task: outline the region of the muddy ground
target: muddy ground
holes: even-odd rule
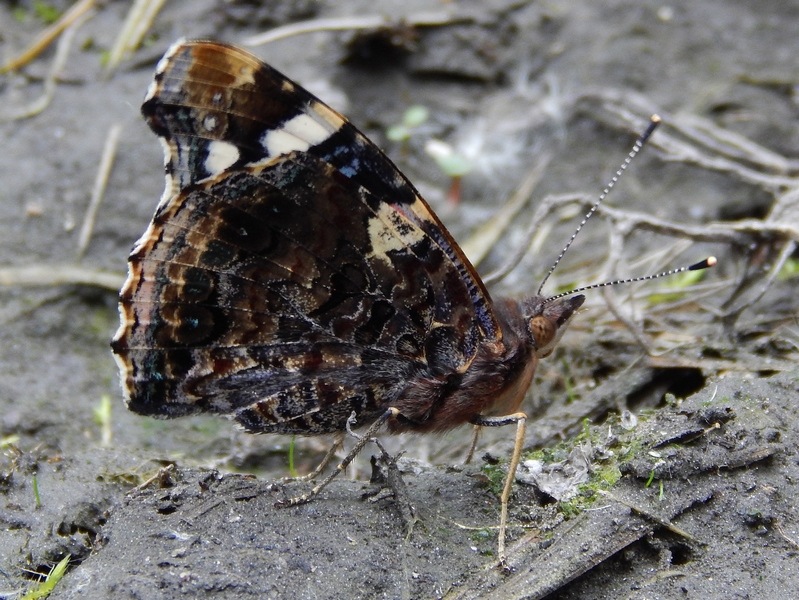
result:
[[[0,597],[17,598],[68,553],[71,566],[51,598],[173,598],[179,595],[230,598],[785,598],[799,588],[798,434],[799,389],[796,257],[799,217],[798,4],[781,2],[526,2],[287,2],[253,3],[204,0],[166,3],[140,47],[109,75],[102,63],[122,26],[129,2],[106,2],[76,30],[50,104],[33,117],[13,118],[42,95],[55,54],[52,48],[18,72],[0,76],[0,285],[0,436]],[[224,419],[149,420],[125,411],[108,345],[117,323],[115,288],[123,281],[127,252],[148,222],[163,186],[161,149],[137,113],[156,61],[171,42],[182,36],[241,42],[255,33],[299,20],[377,14],[410,21],[431,10],[420,27],[397,26],[388,33],[316,30],[252,49],[343,112],[390,153],[452,230],[477,257],[474,229],[499,212],[528,175],[542,169],[528,204],[490,242],[478,270],[488,274],[531,240],[533,248],[511,274],[490,288],[497,294],[533,293],[570,233],[655,111],[665,122],[547,284],[549,290],[663,270],[716,254],[721,264],[695,282],[679,278],[592,294],[553,356],[540,364],[528,406],[530,455],[511,500],[508,570],[496,569],[497,484],[512,441],[512,431],[485,432],[474,465],[462,465],[472,432],[465,429],[442,436],[386,438],[407,486],[404,503],[384,483],[370,483],[372,447],[313,503],[280,510],[273,503],[308,489],[308,484],[277,481],[288,474],[288,437],[239,435]],[[0,4],[0,62],[18,55],[45,26],[29,2]],[[86,251],[80,257],[78,240],[106,138],[113,125],[121,126],[117,155]],[[450,180],[423,152],[429,138],[445,140],[472,159],[458,206],[446,201]],[[427,106],[431,117],[403,144],[387,141],[385,133],[413,103]],[[296,470],[307,473],[319,461],[330,439],[297,440]],[[783,259],[786,266],[772,279],[769,271]],[[408,521],[409,503],[419,520]]]

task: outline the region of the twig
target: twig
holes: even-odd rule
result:
[[[5,115],[0,115],[0,121],[9,121],[29,118],[42,112],[50,103],[55,93],[58,76],[66,63],[75,33],[90,17],[92,13],[82,12],[64,29],[56,48],[56,53],[49,71],[44,81],[44,91],[41,97],[28,105],[15,114]]]
[[[615,297],[609,287],[603,288],[603,295],[607,304],[609,309],[618,320],[628,329],[647,355],[651,355],[655,352],[650,341],[641,328],[633,320],[628,318],[624,315],[619,307]],[[616,271],[616,267],[621,257],[623,245],[623,240],[628,230],[623,227],[612,227],[609,232],[610,240],[610,253],[607,263],[608,270],[605,276],[609,276]]]
[[[114,124],[110,129],[106,138],[100,165],[96,176],[90,200],[79,235],[78,246],[78,259],[82,258],[86,251],[93,231],[97,213],[104,196],[109,176],[114,160],[121,131],[121,124]]]
[[[461,247],[475,266],[481,262],[504,234],[519,214],[528,204],[534,191],[541,179],[549,162],[550,156],[545,156],[537,162],[518,188],[500,210],[489,219],[485,224],[474,231]],[[526,250],[522,247],[523,252],[516,253],[509,262],[496,271],[483,278],[484,283],[488,284],[500,279],[515,268],[524,256]]]
[[[275,28],[263,33],[243,39],[242,44],[249,46],[257,46],[298,35],[322,31],[352,30],[375,29],[400,24],[408,26],[436,26],[468,21],[469,17],[455,17],[445,12],[432,12],[405,16],[400,19],[391,19],[378,15],[372,15],[357,17],[350,17],[306,20]]]
[[[40,54],[63,32],[72,25],[78,22],[95,4],[95,0],[79,0],[52,25],[43,31],[39,36],[23,53],[9,61],[0,67],[0,74],[19,69],[34,59]]]
[[[694,543],[705,545],[701,540],[699,540],[687,532],[675,525],[670,521],[660,517],[649,511],[628,501],[618,497],[610,492],[602,490],[597,490],[597,493],[621,504],[627,507],[636,513],[651,520],[672,532]]]
[[[665,160],[695,165],[705,169],[735,176],[739,179],[774,193],[786,187],[796,186],[796,177],[799,172],[799,161],[787,159],[739,135],[721,128],[709,121],[694,117],[686,119],[682,116],[674,116],[653,107],[651,102],[627,90],[603,90],[586,94],[577,99],[576,104],[590,106],[591,115],[612,125],[634,130],[641,121],[654,111],[662,115],[665,126],[651,141],[649,145],[660,150]]]
[[[116,292],[120,289],[124,281],[124,276],[119,273],[115,273],[86,268],[78,265],[66,264],[34,264],[20,267],[0,267],[0,287],[51,287],[65,285],[86,285]]]
[[[783,538],[792,546],[799,551],[799,542],[798,542],[791,538],[785,533],[779,520],[774,522],[774,526]]]
[[[483,278],[484,283],[496,282],[505,278],[521,261],[526,256],[536,256],[552,229],[550,216],[557,210],[584,198],[582,195],[566,194],[562,195],[550,195],[543,198],[537,205],[533,214],[529,219],[529,225],[522,236],[522,240],[530,240],[527,244],[519,247],[514,255],[502,266],[495,271],[488,274]]]
[[[175,473],[175,463],[171,463],[161,468],[152,476],[137,486],[128,491],[126,495],[129,496],[141,491],[145,489],[155,482],[169,481]],[[162,483],[161,487],[165,487]]]

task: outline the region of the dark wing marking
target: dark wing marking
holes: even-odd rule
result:
[[[167,148],[167,171],[173,178],[164,195],[165,201],[193,182],[250,164],[267,162],[280,155],[293,151],[307,152],[324,160],[371,192],[374,198],[389,205],[422,230],[446,253],[467,283],[478,322],[487,338],[500,338],[501,333],[490,307],[488,292],[460,248],[411,183],[375,145],[341,115],[279,72],[252,55],[236,47],[216,42],[190,41],[173,45],[159,64],[155,79],[142,109],[151,127],[164,141]]]
[[[312,433],[340,430],[354,409],[364,422],[382,413],[413,377],[455,377],[469,366],[481,339],[500,335],[482,283],[430,209],[388,159],[344,119],[303,90],[250,55],[221,44],[202,42],[176,45],[163,59],[143,109],[152,129],[165,139],[168,185],[152,223],[131,253],[129,277],[120,295],[121,325],[113,343],[131,410],[164,418],[205,411],[232,414],[249,430]]]

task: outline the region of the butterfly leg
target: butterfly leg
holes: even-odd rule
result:
[[[336,467],[334,471],[318,484],[309,492],[290,499],[278,502],[277,505],[282,506],[292,506],[307,503],[317,495],[337,476],[347,468],[347,467],[363,448],[386,422],[389,418],[399,416],[399,410],[392,407],[387,410],[366,430],[362,436],[353,434],[350,430],[350,425],[348,420],[347,428],[350,433],[355,436],[357,440],[354,446]]]
[[[466,464],[470,464],[473,458],[478,442],[481,429],[481,425],[475,424],[473,427],[473,435],[471,444],[466,458],[464,462]]]
[[[498,541],[498,558],[500,565],[504,565],[506,560],[505,551],[505,538],[507,523],[508,504],[524,441],[527,417],[525,413],[520,412],[500,417],[485,417],[481,416],[472,421],[473,425],[495,427],[516,424],[516,433],[513,452],[501,496],[501,508]]]
[[[280,480],[284,482],[311,481],[316,479],[328,466],[333,460],[337,451],[343,446],[344,433],[336,433],[334,443],[327,452],[318,466],[312,472],[305,475],[294,477],[287,477]]]

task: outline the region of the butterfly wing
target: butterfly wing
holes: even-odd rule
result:
[[[499,329],[483,284],[444,227],[415,190],[383,153],[343,118],[306,91],[244,51],[214,42],[190,42],[176,44],[161,61],[143,108],[146,120],[166,145],[167,187],[151,224],[131,253],[128,279],[120,295],[121,324],[112,344],[119,365],[129,408],[139,413],[167,418],[206,411],[232,415],[248,430],[314,434],[340,430],[353,410],[362,424],[377,416],[401,396],[408,382],[424,378],[443,378],[466,371],[482,341],[500,338]]]

